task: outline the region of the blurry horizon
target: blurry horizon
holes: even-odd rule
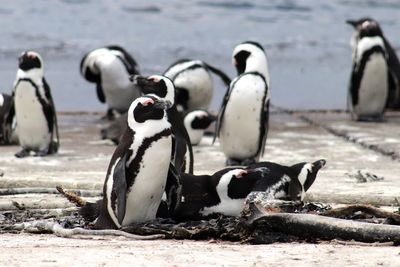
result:
[[[88,83],[79,74],[79,64],[82,56],[90,50],[107,45],[116,44],[123,46],[138,62],[142,75],[161,73],[173,62],[182,58],[200,59],[224,71],[233,79],[236,74],[231,64],[231,54],[234,46],[243,41],[250,40],[259,42],[266,49],[271,79],[271,100],[274,105],[291,109],[345,109],[347,89],[351,66],[351,52],[349,42],[353,29],[345,23],[345,19],[356,19],[367,16],[374,18],[379,22],[387,38],[398,54],[400,49],[400,1],[378,0],[359,1],[345,0],[319,1],[315,0],[257,1],[150,1],[118,1],[96,0],[41,0],[29,1],[17,0],[4,2],[0,7],[1,36],[0,49],[0,92],[11,93],[17,67],[17,58],[22,51],[31,50],[39,52],[44,60],[45,76],[51,88],[57,111],[105,111],[106,107],[97,100],[94,84]],[[214,76],[215,88],[211,110],[217,111],[226,87]]]

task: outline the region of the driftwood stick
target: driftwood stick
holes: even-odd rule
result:
[[[400,224],[400,214],[380,209],[370,205],[364,205],[358,204],[360,205],[351,205],[343,207],[333,209],[320,213],[320,215],[338,218],[347,218],[351,216],[356,212],[360,211],[364,213],[369,214],[375,217],[380,218],[389,218]]]
[[[31,222],[26,222],[14,225],[14,230],[25,231],[31,233],[52,233],[56,235],[61,237],[70,238],[77,235],[94,236],[122,236],[130,239],[139,240],[149,240],[160,239],[164,238],[164,235],[154,235],[142,236],[128,233],[123,231],[117,230],[92,230],[80,228],[66,229],[62,227],[59,223],[51,221],[35,221]]]
[[[352,240],[371,243],[374,242],[388,242],[392,241],[396,243],[400,242],[400,226],[375,224],[354,221],[334,218],[311,214],[279,213],[265,213],[249,221],[252,225],[252,227],[259,228],[268,229],[271,231],[275,231],[304,238],[315,238],[325,240],[339,239],[348,240]]]
[[[51,188],[27,187],[25,188],[0,188],[0,196],[12,195],[27,194],[57,194],[60,192],[55,188]],[[99,190],[81,190],[75,189],[70,191],[77,195],[85,197],[96,197],[101,196],[101,191]]]

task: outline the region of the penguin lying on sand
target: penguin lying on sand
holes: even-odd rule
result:
[[[29,155],[31,151],[37,156],[42,156],[57,153],[59,146],[59,138],[57,120],[55,108],[49,86],[44,78],[43,65],[43,61],[38,53],[30,51],[28,52],[23,52],[19,59],[19,67],[14,84],[13,97],[17,127],[18,137],[22,150],[14,155],[17,157],[25,157]]]
[[[98,217],[95,223],[95,229],[114,229],[136,222],[142,222],[155,219],[156,213],[160,204],[162,195],[166,191],[170,207],[176,205],[179,188],[179,181],[171,180],[177,177],[170,173],[171,167],[171,148],[172,144],[171,127],[167,117],[167,111],[171,103],[149,95],[136,99],[131,105],[128,111],[128,126],[110,161],[103,189],[103,199],[95,203],[86,203],[80,212],[88,218]]]
[[[366,20],[359,27],[359,33],[354,52],[352,73],[349,86],[348,99],[348,105],[353,120],[382,120],[386,105],[388,100],[391,75],[387,61],[387,53],[380,29],[374,21]]]
[[[258,161],[264,152],[268,129],[269,107],[269,77],[267,60],[265,52],[260,44],[253,42],[244,42],[235,47],[233,54],[233,62],[238,72],[238,76],[232,81],[221,106],[216,127],[215,137],[219,137],[221,147],[227,159],[227,165],[247,165]]]
[[[184,120],[184,124],[187,131],[189,135],[190,139],[192,145],[198,145],[200,142],[203,136],[205,131],[210,125],[210,124],[216,120],[216,117],[204,110],[193,110],[185,115]]]
[[[215,213],[219,213],[230,216],[239,216],[245,205],[245,200],[250,194],[259,193],[266,195],[268,199],[280,199],[303,200],[306,192],[311,186],[315,180],[317,173],[325,164],[325,160],[319,160],[312,163],[299,163],[292,166],[285,166],[270,162],[259,162],[244,168],[234,167],[229,167],[219,171],[211,175],[197,175],[181,174],[182,190],[181,201],[174,213],[174,218],[181,220],[197,219]]]
[[[113,118],[113,110],[122,113],[126,112],[133,100],[140,96],[140,91],[129,80],[130,75],[134,75],[139,74],[138,66],[136,62],[130,54],[126,50],[119,46],[114,45],[96,49],[87,53],[82,59],[80,65],[80,70],[83,77],[90,82],[96,83],[97,96],[100,102],[108,104],[108,109],[107,118]]]
[[[228,87],[231,81],[229,77],[222,71],[202,61],[198,60],[182,59],[170,65],[162,75],[171,79],[175,85],[176,91],[176,101],[177,109],[181,112],[190,111],[196,109],[208,109],[212,99],[213,93],[213,82],[210,73],[213,73],[221,78],[221,79]]]
[[[346,22],[354,27],[355,31],[353,33],[351,40],[351,44],[353,52],[353,59],[356,55],[356,51],[361,38],[360,33],[365,30],[366,25],[375,31],[376,36],[382,38],[387,55],[387,63],[390,74],[389,81],[389,91],[387,103],[386,107],[396,109],[400,109],[400,62],[397,56],[395,51],[389,42],[384,35],[382,30],[378,22],[371,18],[365,18],[354,20],[347,20]]]

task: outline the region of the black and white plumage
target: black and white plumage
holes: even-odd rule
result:
[[[59,140],[56,111],[49,86],[44,78],[43,61],[39,54],[33,51],[23,52],[19,59],[19,67],[14,84],[13,97],[17,127],[18,137],[22,150],[14,155],[17,157],[27,157],[32,150],[38,156],[43,156],[58,152]]]
[[[100,206],[100,214],[96,221],[95,227],[99,229],[112,229],[127,225],[134,222],[141,222],[154,219],[164,193],[168,184],[171,155],[172,140],[171,135],[171,125],[168,120],[166,111],[172,104],[153,96],[143,96],[135,100],[131,105],[128,111],[127,128],[111,159],[108,169],[103,191],[104,196]]]
[[[198,145],[200,142],[203,136],[205,131],[211,124],[213,122],[216,120],[216,117],[209,113],[205,110],[193,110],[185,115],[184,120],[184,124],[187,131],[189,135],[190,139],[192,145]]]
[[[245,165],[257,161],[263,155],[268,131],[269,111],[269,77],[267,59],[263,48],[258,43],[252,42],[244,42],[235,47],[233,54],[233,62],[237,70],[238,75],[231,83],[227,91],[220,109],[218,120],[216,126],[216,137],[219,137],[221,148],[227,158],[227,165]]]
[[[11,95],[0,93],[0,144],[9,144],[13,143],[13,137],[15,130],[15,114],[13,100]]]
[[[314,182],[319,171],[327,162],[322,159],[314,162],[303,162],[290,166],[286,166],[271,162],[260,162],[249,165],[248,168],[253,169],[264,170],[264,177],[258,181],[252,191],[257,192],[263,192],[266,197],[270,199],[282,199],[299,200],[303,201],[307,190],[309,189]]]
[[[382,38],[387,55],[386,59],[388,67],[390,73],[389,80],[389,89],[387,105],[388,108],[399,109],[400,107],[400,62],[397,56],[395,51],[383,33],[382,29],[377,21],[371,18],[366,17],[356,20],[347,20],[346,22],[354,27],[355,30],[352,35],[351,41],[351,45],[353,53],[353,59],[355,58],[356,54],[357,47],[360,40],[360,33],[367,24],[372,29],[373,29],[376,35]]]
[[[108,115],[111,116],[113,110],[121,113],[126,112],[133,100],[141,95],[136,86],[129,81],[129,76],[139,74],[138,66],[136,62],[130,54],[126,50],[119,46],[106,46],[108,47],[99,48],[87,53],[82,59],[80,65],[80,70],[83,77],[90,82],[96,83],[97,96],[100,102],[107,104],[109,110]]]
[[[197,109],[208,109],[212,99],[213,93],[213,81],[210,73],[213,73],[219,77],[228,86],[231,80],[224,72],[200,60],[181,59],[169,66],[163,75],[171,79],[174,83],[176,90],[176,104],[179,111],[189,111]]]
[[[348,101],[348,106],[353,119],[356,120],[381,120],[385,109],[389,93],[389,85],[390,73],[386,59],[387,55],[384,42],[380,33],[374,22],[364,21],[360,27],[359,35],[354,52],[352,73],[349,86]]]
[[[211,175],[197,175],[181,174],[182,188],[181,201],[174,213],[175,217],[180,220],[191,219],[195,219],[215,213],[219,213],[230,216],[238,216],[243,209],[247,198],[261,197],[265,200],[280,199],[303,200],[305,196],[305,192],[309,189],[315,180],[318,172],[325,164],[325,160],[319,160],[312,163],[303,162],[290,166],[286,166],[271,162],[261,162],[255,163],[246,167],[229,167],[219,171]]]
[[[172,126],[173,141],[172,160],[173,164],[178,172],[182,172],[193,173],[193,153],[189,135],[183,123],[182,115],[178,111],[175,102],[175,88],[173,82],[167,77],[159,75],[154,75],[147,77],[137,76],[139,75],[132,77],[133,82],[137,84],[141,91],[145,94],[152,94],[164,100],[172,103],[172,106],[168,110],[168,119]]]

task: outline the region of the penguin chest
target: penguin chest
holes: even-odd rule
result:
[[[36,89],[28,82],[24,81],[20,81],[18,85],[15,89],[15,109],[18,135],[21,146],[33,149],[45,149],[51,141],[47,120],[44,113],[43,107],[36,94]]]
[[[171,156],[171,137],[163,137],[149,146],[146,150],[140,163],[138,172],[133,184],[128,191],[126,205],[126,210],[122,225],[127,225],[133,222],[141,222],[155,219],[156,213],[160,203],[165,188]]]
[[[358,95],[358,103],[355,110],[358,115],[378,115],[382,114],[385,108],[388,94],[388,70],[386,61],[382,54],[375,53],[371,55],[370,59],[366,63],[361,80]]]
[[[117,58],[109,62],[103,62],[101,69],[101,84],[107,103],[110,108],[116,109],[120,111],[126,111],[129,107],[133,100],[139,96],[139,92],[137,89],[129,79],[129,75],[123,63]]]
[[[181,73],[174,79],[174,83],[177,88],[181,88],[187,90],[188,95],[188,99],[187,106],[189,110],[198,109],[208,109],[212,98],[213,92],[213,88],[212,79],[208,71],[203,68],[196,68],[192,69],[188,69]]]
[[[220,130],[220,141],[222,149],[227,157],[241,159],[255,156],[259,150],[260,129],[264,126],[261,120],[261,112],[263,112],[264,103],[266,98],[266,86],[264,81],[259,77],[249,76],[248,77],[244,76],[238,80],[231,90],[230,96],[227,102]]]

